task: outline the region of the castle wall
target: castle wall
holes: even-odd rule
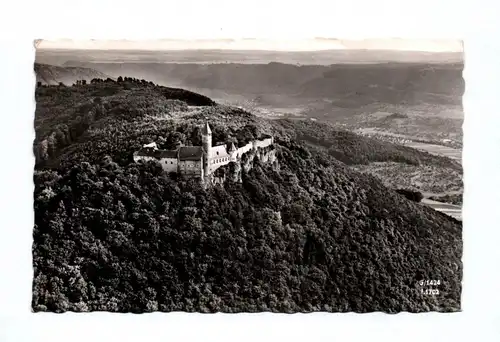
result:
[[[209,161],[209,165],[208,170],[209,168],[209,173],[213,173],[215,170],[224,165],[226,165],[232,161],[234,161],[230,156],[226,154],[226,156],[218,158],[213,158],[213,159]]]
[[[140,156],[134,155],[133,160],[134,158],[134,162],[139,162],[140,160],[145,161],[154,161],[159,162],[162,168],[165,172],[177,172],[178,170],[178,162],[176,158],[163,158],[159,160],[156,158],[148,156]]]
[[[227,152],[226,145],[218,145],[220,146],[215,146],[211,148],[209,161],[208,170],[209,173],[212,173],[217,169],[222,166],[227,164],[232,161],[234,161],[230,154]]]
[[[218,145],[220,146],[215,146],[211,148],[210,153],[210,159],[218,159],[226,157],[229,157],[229,154],[227,153],[226,146],[224,145]]]
[[[200,158],[199,160],[183,160],[181,161],[176,158],[162,158],[159,160],[154,157],[134,154],[133,158],[135,162],[142,160],[146,161],[153,160],[160,162],[162,167],[165,172],[178,172],[184,175],[194,177],[199,177],[209,180],[211,175],[219,168],[232,162],[236,162],[238,170],[242,170],[246,172],[251,169],[253,157],[258,157],[263,163],[275,163],[276,159],[275,151],[264,152],[259,150],[274,144],[273,137],[260,140],[253,141],[239,148],[231,153],[228,153],[226,145],[211,146],[211,134],[207,134],[203,139],[203,143],[207,159]],[[240,163],[242,156],[250,151],[250,158],[244,163]],[[215,177],[212,182],[224,183],[225,177]],[[152,143],[146,146],[155,148],[156,144]],[[241,179],[241,172],[238,171],[237,179]],[[208,164],[205,172],[204,165],[205,161]]]
[[[194,176],[198,176],[203,177],[203,173],[202,160],[200,157],[200,160],[190,160],[180,161],[179,164],[179,172],[185,175]]]
[[[160,163],[162,167],[165,172],[177,172],[178,170],[178,162],[177,158],[162,158],[160,161]]]
[[[253,142],[250,142],[244,146],[237,149],[238,155],[241,159],[241,155],[248,152],[249,151],[253,148]]]
[[[253,142],[253,147],[256,148],[263,148],[269,146],[273,143],[273,139],[271,138],[267,138],[262,140],[257,140]]]
[[[208,173],[212,173],[220,167],[228,164],[231,162],[236,162],[243,154],[247,153],[252,150],[256,150],[267,147],[273,144],[273,138],[266,138],[268,139],[258,140],[250,142],[244,146],[239,148],[231,154],[228,154],[224,145],[216,146],[211,149],[211,155],[212,157],[209,161]],[[264,158],[266,163],[268,159],[267,153]]]

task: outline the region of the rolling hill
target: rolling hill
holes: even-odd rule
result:
[[[66,85],[71,85],[78,80],[83,80],[90,81],[95,78],[101,78],[105,79],[110,77],[103,73],[90,68],[78,67],[67,67],[44,64],[35,63],[34,69],[36,76],[36,81],[46,85],[56,85],[61,82]]]
[[[139,79],[144,78],[159,83],[192,88],[224,90],[230,94],[247,95],[250,99],[260,95],[267,96],[274,94],[286,95],[290,100],[297,97],[301,99],[329,99],[341,106],[361,106],[375,102],[393,104],[410,104],[427,103],[460,105],[464,89],[464,82],[462,77],[463,63],[438,64],[422,63],[396,63],[392,62],[372,64],[305,65],[301,66],[274,62],[266,64],[248,64],[226,63],[221,64],[169,63],[149,63],[145,62],[109,63],[90,62],[73,64],[95,69],[116,77],[125,74]],[[74,65],[68,61],[67,66]]]
[[[372,64],[296,65],[272,62],[265,64],[249,64],[221,63],[217,64],[141,62],[127,61],[118,63],[114,60],[103,62],[97,61],[87,62],[66,61],[64,67],[54,67],[62,74],[74,75],[80,70],[85,70],[80,75],[70,78],[88,78],[88,74],[103,73],[116,78],[121,75],[127,75],[139,79],[143,79],[167,86],[187,89],[214,99],[221,103],[238,106],[261,116],[307,118],[331,123],[353,130],[365,128],[378,128],[391,133],[403,135],[408,139],[440,144],[444,140],[452,141],[453,146],[461,146],[463,117],[462,98],[464,87],[462,75],[463,63],[398,63],[392,62]],[[395,112],[405,116],[396,120],[386,120]],[[61,80],[52,76],[52,85]],[[37,76],[40,80],[44,73]]]
[[[161,87],[146,81],[127,77],[122,81],[98,81],[86,85],[37,87],[36,132],[35,150],[38,160],[34,175],[35,189],[34,198],[35,218],[33,254],[34,272],[32,307],[36,311],[89,311],[102,310],[118,312],[180,311],[213,312],[309,312],[316,311],[345,312],[460,311],[462,267],[462,226],[460,222],[408,199],[383,185],[377,178],[354,171],[349,166],[375,161],[388,161],[411,165],[431,165],[454,168],[458,166],[446,159],[346,132],[335,131],[318,123],[263,119],[237,108],[221,105],[204,96],[180,89]],[[279,168],[254,160],[249,171],[243,173],[242,182],[232,182],[230,176],[224,185],[205,188],[188,179],[165,175],[156,163],[132,163],[131,154],[143,144],[156,141],[162,146],[170,146],[176,138],[188,145],[201,142],[199,126],[208,119],[213,127],[214,141],[234,140],[237,144],[265,133],[275,135]],[[419,280],[440,279],[439,295],[427,295]]]

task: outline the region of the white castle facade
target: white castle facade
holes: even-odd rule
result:
[[[233,142],[212,146],[212,130],[207,122],[202,129],[202,146],[180,146],[174,150],[160,150],[154,142],[144,146],[141,150],[135,152],[133,157],[135,162],[142,160],[155,160],[159,162],[165,172],[173,172],[205,180],[219,168],[232,162],[236,162],[240,161],[243,155],[252,150],[256,150],[270,146],[274,143],[273,137],[252,141],[242,147],[236,148]]]

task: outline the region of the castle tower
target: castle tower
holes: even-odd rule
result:
[[[207,121],[202,130],[202,145],[205,152],[204,163],[204,175],[207,176],[209,175],[209,161],[211,157],[212,139],[212,131]]]

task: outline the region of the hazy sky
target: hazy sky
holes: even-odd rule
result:
[[[307,51],[337,49],[372,49],[439,52],[463,52],[463,46],[461,40],[413,39],[378,39],[356,40],[346,40],[318,38],[307,40],[290,40],[234,39],[216,40],[143,40],[139,41],[119,40],[72,40],[68,39],[52,40],[39,40],[37,46],[42,49],[119,49],[142,50],[168,50],[213,49],[256,50],[297,51]]]

